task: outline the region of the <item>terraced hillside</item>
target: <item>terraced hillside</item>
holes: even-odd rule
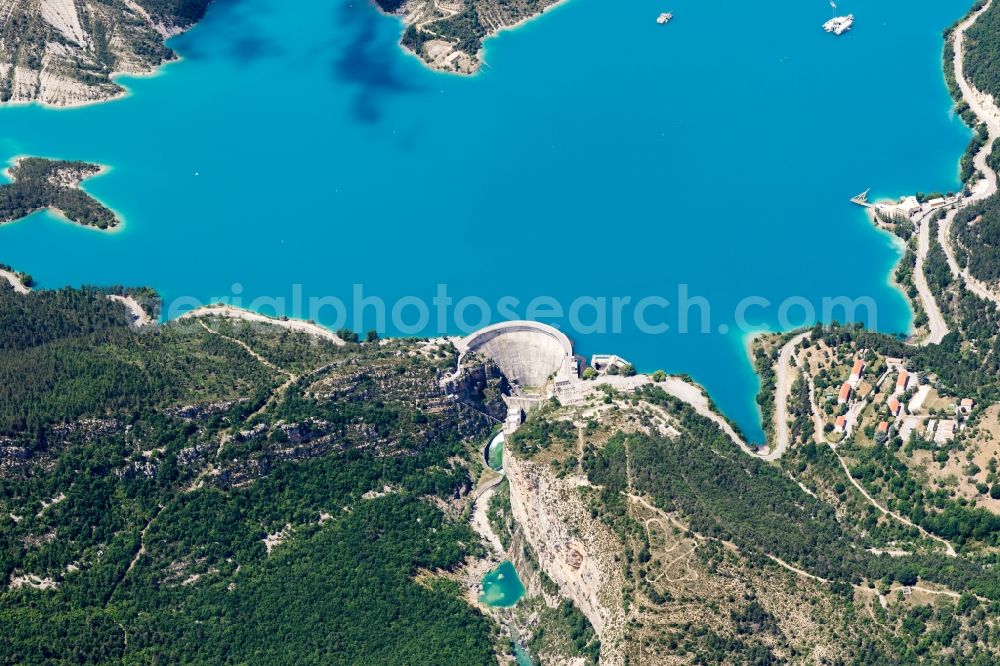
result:
[[[467,557],[479,551],[478,540],[460,516],[477,455],[468,445],[488,435],[488,418],[447,398],[438,381],[440,369],[455,363],[453,348],[413,341],[339,345],[276,327],[213,319],[189,320],[157,328],[135,329],[124,307],[92,290],[16,293],[5,284],[0,285],[0,618],[6,637],[0,644],[0,663],[381,663],[494,664],[494,623],[466,602],[454,577]]]

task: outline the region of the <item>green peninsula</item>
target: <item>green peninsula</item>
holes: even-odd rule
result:
[[[47,208],[58,211],[70,220],[79,224],[105,229],[116,227],[120,223],[114,213],[94,198],[79,188],[79,182],[102,172],[102,166],[84,162],[55,160],[31,157],[19,159],[8,171],[13,183],[0,186],[0,224],[18,219]]]
[[[543,12],[560,0],[459,0],[446,3],[432,0],[375,0],[377,5],[385,12],[399,14],[408,25],[402,40],[403,46],[412,51],[429,66],[438,70],[466,74],[475,73],[482,63],[482,43],[488,37],[506,28],[510,28]]]

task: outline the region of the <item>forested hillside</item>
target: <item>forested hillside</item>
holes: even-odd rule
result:
[[[37,101],[58,106],[67,106],[105,100],[120,95],[125,90],[111,78],[118,73],[139,74],[151,72],[164,62],[175,58],[174,53],[162,43],[166,37],[189,27],[202,18],[211,0],[138,0],[131,2],[100,0],[1,0],[0,7],[4,19],[0,25],[0,103]]]
[[[515,25],[542,12],[558,0],[462,0],[447,6],[428,0],[418,0],[406,3],[401,0],[373,0],[384,11],[392,13],[405,11],[409,26],[404,35],[402,42],[405,47],[413,51],[427,63],[435,68],[469,73],[479,66],[483,39],[501,29]]]
[[[857,495],[830,449],[808,442],[775,466],[742,453],[717,425],[656,386],[646,385],[632,394],[605,387],[605,411],[587,421],[596,409],[554,405],[533,415],[512,440],[511,453],[547,468],[556,476],[574,475],[571,485],[586,489],[592,514],[618,534],[622,544],[609,550],[621,553],[627,583],[620,601],[628,619],[624,648],[637,663],[666,663],[666,656],[688,655],[697,663],[762,664],[804,661],[803,644],[832,663],[880,664],[885,663],[993,663],[1000,650],[1000,632],[994,620],[1000,585],[991,555],[948,557],[936,543],[923,538],[916,529],[882,517],[862,495]],[[899,591],[912,588],[946,590],[954,604],[906,603]],[[822,476],[815,492],[799,484],[797,475]],[[889,558],[883,552],[903,548],[906,556]],[[797,614],[803,608],[815,611],[812,619]],[[647,660],[651,654],[663,654],[664,662]]]
[[[0,284],[0,611],[0,664],[185,663],[494,664],[494,624],[466,603],[449,574],[480,546],[453,504],[471,488],[468,442],[488,433],[486,420],[471,409],[460,412],[446,400],[437,382],[438,371],[455,360],[450,348],[416,350],[417,343],[353,344],[343,348],[277,328],[211,320],[180,322],[144,332],[131,328],[121,308],[96,291],[36,292],[22,297]]]
[[[1000,6],[995,1],[966,33],[966,54],[965,63],[966,75],[977,89],[993,95],[996,99],[1000,99],[1000,62],[996,56],[1000,51]],[[981,0],[974,5],[980,7],[985,3]]]
[[[1000,195],[995,195],[989,199],[958,213],[953,226],[957,257],[962,265],[968,268],[971,274],[979,279],[991,282],[1000,280]],[[965,64],[966,75],[975,88],[992,96],[994,100],[1000,101],[1000,7],[1000,3],[994,2],[967,31],[965,46]],[[995,171],[1000,170],[1000,141],[996,141],[989,163]],[[977,1],[976,6],[981,7],[983,3]]]
[[[0,224],[21,218],[42,209],[49,208],[60,212],[73,222],[102,229],[116,226],[118,222],[113,212],[78,187],[79,183],[86,178],[100,173],[101,167],[90,163],[53,160],[32,157],[19,159],[8,171],[13,183],[0,186]]]
[[[957,261],[969,270],[971,274],[981,280],[992,282],[1000,280],[1000,197],[995,196],[991,198],[959,212],[954,221],[955,252]]]
[[[138,4],[160,23],[181,28],[186,28],[200,20],[204,15],[212,0],[137,0]]]

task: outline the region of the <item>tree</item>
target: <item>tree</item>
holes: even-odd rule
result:
[[[351,343],[359,343],[359,335],[355,332],[350,329],[346,328],[342,328],[336,332],[337,336],[346,342]]]
[[[896,578],[902,585],[909,586],[915,585],[918,579],[918,573],[916,567],[908,563],[900,567],[896,574]]]

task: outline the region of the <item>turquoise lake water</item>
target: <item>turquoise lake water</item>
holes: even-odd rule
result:
[[[0,261],[32,273],[42,287],[88,284],[150,285],[176,306],[224,298],[272,312],[258,297],[287,300],[281,314],[307,316],[292,300],[331,296],[353,304],[354,286],[391,304],[406,296],[431,299],[443,283],[454,300],[475,296],[493,305],[506,295],[521,301],[513,313],[565,325],[525,306],[543,295],[567,308],[578,297],[678,300],[680,285],[711,303],[711,319],[705,332],[694,309],[694,332],[680,333],[678,309],[649,308],[648,319],[672,325],[668,333],[641,332],[627,309],[620,330],[567,330],[582,353],[619,353],[641,369],[691,374],[751,436],[760,439],[757,387],[735,312],[741,299],[760,296],[776,307],[752,310],[752,327],[778,327],[777,303],[799,296],[819,310],[822,297],[872,298],[881,331],[907,332],[912,315],[887,278],[900,253],[847,199],[870,186],[876,196],[957,188],[957,162],[970,135],[951,111],[940,68],[941,32],[968,8],[969,0],[921,3],[893,0],[840,3],[859,17],[854,30],[838,40],[819,29],[831,13],[825,0],[713,4],[682,0],[573,0],[487,43],[488,68],[479,76],[462,78],[431,72],[397,46],[401,25],[360,0],[295,3],[272,0],[218,0],[201,25],[171,42],[184,58],[153,77],[126,80],[129,98],[73,111],[23,107],[0,110],[0,161],[24,154],[96,161],[112,168],[85,187],[126,218],[124,229],[110,234],[79,228],[44,213],[0,228]],[[413,309],[406,326],[384,323],[387,334],[461,332],[454,316],[420,322]],[[355,319],[350,306],[348,325],[363,331],[378,324],[371,308]],[[478,309],[465,309],[465,324],[482,324]],[[325,324],[341,324],[332,307],[318,316]],[[677,16],[668,27],[654,23],[664,9]],[[804,323],[799,309],[787,323]],[[493,320],[509,318],[491,306]]]
[[[483,589],[480,601],[492,607],[508,608],[514,606],[524,595],[525,589],[511,561],[504,561],[494,569],[484,576],[482,581]]]

